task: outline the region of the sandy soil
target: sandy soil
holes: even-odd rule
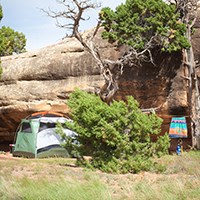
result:
[[[4,152],[6,153],[1,153],[0,156],[0,160],[7,160],[5,159],[14,160],[19,159],[21,158],[15,157],[14,158],[10,152]]]

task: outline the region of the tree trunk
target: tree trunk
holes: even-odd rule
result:
[[[200,103],[199,90],[199,86],[198,79],[196,71],[196,66],[193,49],[191,44],[190,48],[184,51],[185,62],[188,69],[188,82],[189,80],[188,86],[188,90],[187,94],[188,101],[189,113],[191,125],[192,143],[192,147],[195,148],[200,148],[199,144],[200,132],[200,118],[199,120],[200,114]],[[191,41],[191,27],[189,24],[188,26],[186,34],[188,41],[192,42]]]

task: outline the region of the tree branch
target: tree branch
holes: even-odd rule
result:
[[[90,54],[92,55],[100,69],[100,71],[103,76],[105,81],[105,85],[102,88],[99,93],[100,94],[102,99],[108,102],[110,101],[118,89],[118,84],[116,78],[118,74],[115,77],[114,75],[111,71],[109,64],[103,60],[102,59],[100,55],[99,51],[97,47],[94,43],[93,41],[101,25],[100,21],[98,21],[98,23],[92,34],[87,35],[87,37],[83,38],[83,36],[80,32],[79,30],[80,22],[83,20],[88,20],[83,17],[83,16],[85,12],[89,9],[94,9],[100,7],[101,5],[97,3],[92,3],[92,1],[90,0],[75,0],[67,1],[68,3],[67,4],[65,0],[57,0],[58,3],[65,6],[65,10],[61,12],[57,12],[53,11],[49,8],[48,11],[42,9],[43,13],[44,12],[49,16],[55,19],[56,19],[56,24],[58,27],[65,28],[71,31],[71,37],[75,37]],[[64,24],[59,21],[60,18],[66,19],[67,23]],[[120,69],[121,74],[122,73],[122,69]]]

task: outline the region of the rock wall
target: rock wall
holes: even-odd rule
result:
[[[0,143],[11,142],[14,137],[14,133],[21,119],[34,112],[46,110],[66,113],[70,112],[65,102],[71,92],[76,88],[80,88],[87,91],[94,91],[94,87],[101,86],[104,82],[102,77],[96,64],[92,58],[74,38],[71,38],[54,45],[36,51],[1,58],[2,60],[3,74],[0,83]],[[171,56],[165,53],[157,53],[155,62],[156,66],[149,63],[144,64],[141,68],[125,66],[123,74],[119,81],[119,89],[115,98],[124,100],[126,95],[133,95],[139,101],[141,108],[151,108],[158,107],[157,113],[164,119],[163,128],[163,132],[168,132],[171,115],[187,115],[187,100],[186,91],[187,83],[184,77],[186,72],[184,67],[181,64],[181,54],[177,53]],[[99,33],[95,39],[99,46],[102,57],[115,60],[122,55],[124,50],[112,45],[101,39]],[[198,33],[194,39],[195,43],[198,41]],[[198,51],[195,57],[200,58]]]
[[[159,53],[155,58],[155,66],[149,63],[144,64],[139,68],[134,68],[126,67],[120,81],[119,91],[117,95],[118,99],[125,99],[124,97],[127,95],[131,95],[138,100],[141,108],[155,108],[158,115],[163,119],[162,130],[161,134],[164,134],[168,132],[172,116],[186,116],[186,119],[189,120],[188,116],[187,93],[187,80],[185,79],[187,71],[181,62],[181,54],[177,53],[170,55],[166,53]],[[189,131],[188,138],[183,141],[184,148],[188,148],[189,144],[191,147],[191,134]],[[174,151],[177,145],[177,139],[171,140],[171,145],[170,149]]]
[[[21,119],[34,112],[46,110],[67,113],[69,112],[65,102],[69,94],[76,88],[80,88],[89,91],[93,91],[95,86],[101,86],[104,82],[101,76],[98,68],[92,57],[86,52],[76,39],[73,38],[64,40],[58,44],[46,47],[37,51],[24,53],[23,54],[4,57],[1,58],[2,61],[3,73],[0,83],[0,143],[7,141],[13,141],[14,133]],[[102,40],[99,33],[95,39],[95,42],[98,43],[101,53],[104,58],[109,58],[115,60],[120,56],[121,52],[113,46]]]

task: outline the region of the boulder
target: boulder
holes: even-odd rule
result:
[[[0,141],[12,141],[14,137],[14,133],[21,119],[34,112],[41,111],[51,111],[60,112],[66,114],[69,112],[66,102],[68,96],[76,87],[88,91],[93,91],[96,86],[100,86],[104,84],[104,81],[100,73],[99,69],[91,55],[85,51],[81,44],[74,38],[68,38],[57,44],[43,48],[39,50],[1,58],[3,70],[2,77],[0,81]],[[119,49],[112,45],[101,39],[100,33],[96,36],[95,41],[98,45],[101,53],[104,58],[115,60],[121,55]],[[87,31],[84,35],[90,34],[91,31]]]

